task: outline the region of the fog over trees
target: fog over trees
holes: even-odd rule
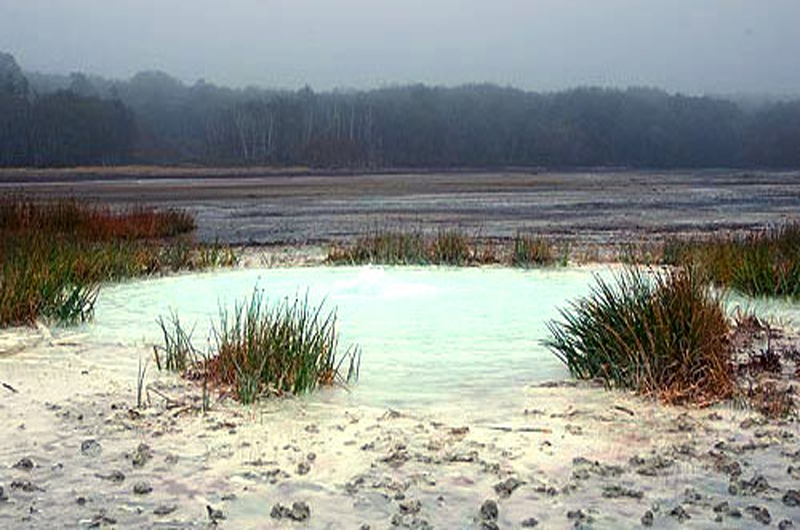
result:
[[[80,73],[65,76],[23,72],[12,56],[0,53],[0,166],[64,166],[98,164],[306,165],[316,167],[384,168],[389,167],[552,167],[617,166],[644,168],[761,167],[800,168],[800,100],[743,104],[717,97],[691,97],[649,88],[614,89],[585,87],[549,93],[538,93],[485,84],[449,88],[415,85],[366,90],[314,92],[310,87],[298,90],[230,89],[199,81],[189,86],[162,72],[142,72],[123,82]]]

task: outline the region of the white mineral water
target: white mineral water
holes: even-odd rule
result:
[[[193,329],[194,344],[206,349],[212,320],[217,319],[220,307],[230,307],[253,293],[254,288],[263,289],[270,302],[308,296],[309,301],[337,311],[341,350],[356,343],[362,351],[361,378],[351,395],[353,399],[402,404],[457,398],[482,398],[488,393],[512,391],[524,384],[567,377],[564,367],[541,342],[549,336],[546,325],[572,300],[589,292],[595,271],[591,269],[565,269],[543,270],[361,267],[329,268],[251,269],[175,276],[103,287],[97,303],[95,319],[80,331],[88,334],[86,355],[95,355],[98,364],[131,372],[135,376],[138,358],[131,358],[132,345],[145,357],[151,356],[152,345],[162,343],[157,317],[177,312],[185,328]]]

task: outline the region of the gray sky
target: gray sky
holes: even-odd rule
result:
[[[450,85],[486,81],[545,91],[578,85],[647,85],[693,93],[724,93],[743,92],[800,93],[800,0],[0,0],[0,50],[11,51],[26,70],[66,73],[77,70],[124,78],[140,70],[161,69],[191,83],[200,78],[221,84],[296,88],[307,83],[315,88],[348,87],[362,88],[416,82]]]

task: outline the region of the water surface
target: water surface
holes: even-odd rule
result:
[[[299,296],[338,312],[341,349],[357,343],[362,351],[361,378],[351,398],[386,404],[402,404],[457,398],[481,400],[488,393],[512,391],[528,383],[567,377],[563,366],[541,343],[549,335],[546,326],[571,299],[588,293],[594,271],[590,269],[543,270],[423,268],[329,267],[321,268],[251,269],[186,275],[108,286],[101,291],[94,321],[86,327],[89,343],[103,347],[89,349],[101,353],[96,362],[135,373],[137,360],[116,346],[139,346],[145,348],[161,340],[156,318],[175,310],[187,328],[193,328],[195,345],[206,348],[212,320],[218,317],[219,308],[232,305],[252,293],[255,288],[263,289],[268,299],[275,302]]]

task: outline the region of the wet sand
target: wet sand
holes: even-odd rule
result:
[[[281,171],[259,168],[200,170],[144,168],[94,169],[79,170],[0,171],[0,191],[22,192],[45,198],[74,197],[106,203],[147,204],[188,209],[198,217],[200,239],[243,243],[278,244],[325,243],[347,239],[379,226],[459,227],[482,237],[510,238],[519,230],[530,231],[581,244],[598,243],[606,246],[653,240],[674,235],[688,236],[723,231],[747,230],[800,219],[800,172],[684,171],[659,171],[533,172],[529,171],[355,174],[301,170]]]
[[[85,341],[75,335],[53,336],[46,328],[3,331],[0,364],[0,444],[0,528],[83,528],[87,527],[226,528],[519,528],[538,523],[537,528],[639,528],[652,517],[654,528],[750,528],[800,519],[800,426],[794,419],[770,420],[730,403],[706,409],[670,407],[622,392],[609,392],[593,385],[565,382],[526,387],[513,396],[472,406],[454,402],[399,409],[353,405],[343,390],[329,390],[312,398],[275,400],[244,408],[216,396],[208,413],[201,412],[202,394],[197,387],[149,367],[147,407],[137,409],[135,376],[92,363]],[[148,357],[148,348],[119,348],[118,355]],[[785,338],[786,344],[797,344],[797,334]],[[787,372],[797,369],[787,357]]]

